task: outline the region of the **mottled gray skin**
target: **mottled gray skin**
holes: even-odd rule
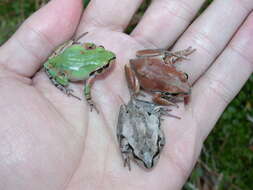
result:
[[[165,138],[163,132],[160,127],[160,118],[163,111],[161,106],[158,106],[154,104],[133,98],[132,98],[127,105],[121,105],[118,119],[117,132],[117,136],[124,162],[124,166],[128,165],[130,171],[130,158],[134,159],[139,165],[145,168],[152,168],[157,162],[161,151],[165,143]]]

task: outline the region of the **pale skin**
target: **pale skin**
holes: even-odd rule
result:
[[[9,40],[0,49],[0,124],[0,189],[11,190],[15,189],[24,190],[34,189],[39,190],[52,190],[117,189],[176,190],[182,187],[190,173],[197,159],[204,141],[227,105],[237,94],[253,71],[253,0],[234,1],[216,0],[208,9],[189,26],[203,0],[184,0],[180,1],[166,0],[155,0],[146,12],[143,18],[130,35],[123,34],[124,30],[141,1],[93,0],[83,14],[82,5],[82,0],[53,0],[30,17]],[[170,113],[181,117],[183,119],[166,118],[163,123],[163,127],[167,141],[158,164],[152,171],[148,172],[133,164],[131,172],[124,168],[116,140],[116,124],[119,107],[122,103],[121,98],[127,102],[129,97],[123,68],[130,58],[134,58],[136,50],[148,48],[164,48],[173,44],[177,40],[174,50],[186,49],[190,45],[198,50],[190,57],[192,61],[183,61],[178,67],[189,74],[190,84],[194,83],[190,102],[185,108],[182,103]],[[117,65],[106,77],[102,77],[94,83],[92,95],[101,113],[91,112],[85,101],[79,101],[74,98],[68,97],[52,85],[43,71],[37,72],[54,48],[73,36],[77,36],[86,31],[90,32],[83,39],[103,46],[117,54]],[[71,86],[78,96],[82,95],[83,84],[78,83]]]

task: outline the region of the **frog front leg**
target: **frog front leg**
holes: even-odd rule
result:
[[[130,94],[136,96],[134,95],[138,95],[140,91],[140,85],[137,77],[135,73],[132,69],[130,65],[131,64],[126,64],[125,67],[125,74],[128,86],[130,90]]]
[[[125,167],[127,166],[129,169],[130,172],[131,170],[131,163],[130,165],[131,156],[129,155],[132,155],[132,150],[129,145],[126,139],[124,137],[122,140],[121,138],[120,144],[120,148],[124,164],[124,168]]]
[[[54,51],[50,57],[48,58],[51,59],[64,52],[64,50],[65,50],[73,45],[79,45],[82,43],[78,41],[80,39],[89,32],[85,32],[75,39],[70,40],[66,42],[61,45],[56,49]]]
[[[99,112],[99,111],[96,106],[92,99],[91,94],[91,90],[93,82],[94,78],[95,80],[95,75],[93,75],[89,77],[86,82],[84,89],[84,93],[86,100],[88,103],[90,107],[90,108],[92,112],[93,107],[97,112],[98,114]]]

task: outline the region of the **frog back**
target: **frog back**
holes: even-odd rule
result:
[[[138,105],[133,105],[125,112],[124,117],[124,122],[122,122],[121,133],[127,139],[129,144],[133,148],[134,154],[143,160],[145,156],[149,155],[150,159],[151,158],[158,152],[157,145],[158,140],[160,133],[157,131],[160,131],[160,116],[156,115],[157,114],[148,113],[146,109],[140,104],[141,103],[137,101]]]
[[[69,48],[68,48],[60,55],[53,59],[57,59],[58,68],[61,68],[62,71],[66,71],[69,75],[69,79],[72,80],[78,80],[87,79],[90,75],[93,72],[101,68],[107,64],[110,60],[115,58],[115,54],[102,48],[90,49],[86,50],[83,46],[79,45],[74,45]]]

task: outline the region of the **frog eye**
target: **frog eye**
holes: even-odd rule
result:
[[[101,68],[96,71],[98,73],[102,73],[104,70],[105,69],[109,67],[110,65],[110,63],[109,63],[105,65]]]
[[[89,76],[90,76],[94,75],[96,71],[94,71],[90,73]]]
[[[95,45],[93,44],[87,47],[89,49],[95,49]]]
[[[173,97],[173,93],[165,92],[163,92],[163,95],[168,96],[172,95]]]
[[[84,45],[85,49],[90,50],[97,48],[95,47],[97,46],[93,43],[85,43]]]
[[[98,73],[102,73],[103,69],[104,68],[101,68],[96,71]]]
[[[100,45],[98,47],[105,49],[104,46]]]
[[[180,93],[173,93],[169,94],[172,96],[176,96]]]
[[[110,66],[110,62],[102,67],[105,69],[108,68]]]
[[[188,80],[189,77],[187,73],[184,73],[186,79]]]

